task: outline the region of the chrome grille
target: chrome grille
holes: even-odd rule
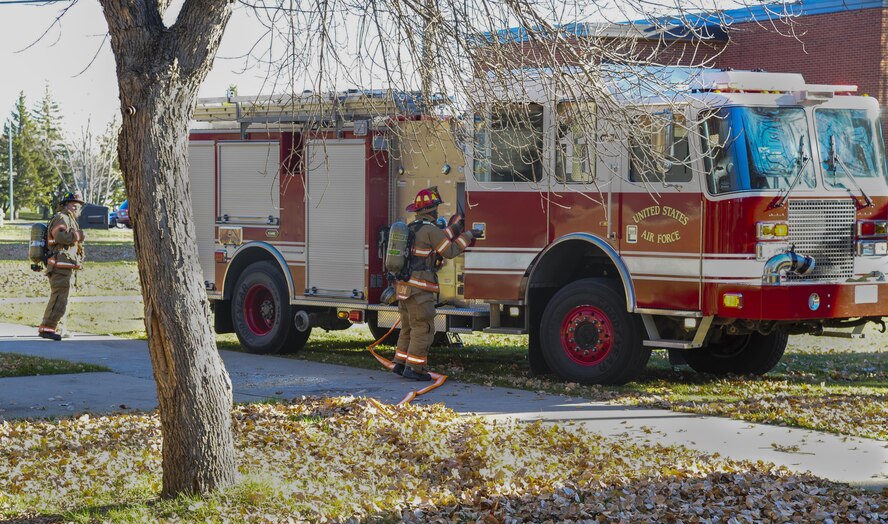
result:
[[[787,280],[796,281],[845,280],[853,276],[853,239],[856,208],[853,200],[790,200],[788,213],[789,221],[788,241],[795,246],[795,253],[812,256],[815,260],[815,269],[807,276],[787,275]]]

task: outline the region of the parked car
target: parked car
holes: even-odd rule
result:
[[[116,214],[116,218],[115,223],[117,228],[124,228],[122,227],[132,228],[132,223],[128,211],[128,200],[124,200],[118,208]]]
[[[117,210],[115,209],[109,208],[108,213],[108,227],[113,228],[117,227]]]

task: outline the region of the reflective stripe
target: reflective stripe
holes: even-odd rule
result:
[[[454,237],[454,233],[450,226],[444,229],[446,230],[444,230],[448,238],[448,239],[452,240]]]
[[[57,331],[53,328],[42,326],[41,325],[38,329],[38,332],[45,332],[54,333]]]
[[[418,288],[430,291],[437,292],[439,289],[438,283],[430,282],[420,279],[411,277],[407,284]]]
[[[47,260],[47,266],[52,266],[57,268],[68,269],[68,268],[73,269],[81,269],[81,265],[67,262],[58,262],[55,257],[52,257]]]
[[[407,362],[414,364],[423,364],[427,363],[427,358],[420,358],[412,356],[408,356],[407,358]]]
[[[443,254],[443,251],[447,249],[450,245],[451,241],[447,239],[444,239],[435,250],[439,253]]]
[[[400,351],[396,351],[395,357],[397,358],[406,359],[410,356],[406,353]]]
[[[463,249],[464,249],[469,245],[463,236],[461,236],[457,238],[457,244],[458,242]]]
[[[47,244],[51,246],[56,244],[57,242],[55,240],[51,239],[50,238],[47,242]]]
[[[433,250],[429,249],[413,248],[412,254],[419,256],[427,256],[431,254]]]

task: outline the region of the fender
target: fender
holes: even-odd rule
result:
[[[295,295],[295,288],[290,271],[285,259],[275,247],[265,242],[257,241],[253,241],[241,245],[233,253],[225,271],[222,282],[222,291],[224,296],[226,292],[226,286],[229,272],[238,255],[253,248],[260,248],[264,250],[274,257],[281,269],[285,277],[287,284],[290,297],[289,300],[293,299]]]
[[[633,284],[629,270],[619,253],[606,241],[594,235],[587,233],[572,233],[557,239],[551,243],[538,254],[534,259],[526,274],[526,282],[530,282],[537,267],[539,262],[544,258],[546,254],[556,246],[567,241],[576,240],[581,240],[589,243],[597,247],[607,255],[616,267],[619,273],[625,293],[627,309],[630,312],[634,312],[636,308],[636,297]],[[529,294],[530,286],[526,284],[525,291],[525,303],[529,303]]]

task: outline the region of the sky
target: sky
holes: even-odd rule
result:
[[[20,91],[24,91],[31,106],[42,97],[45,87],[49,87],[63,114],[63,128],[70,137],[77,137],[88,124],[94,133],[100,133],[112,119],[119,115],[119,104],[114,61],[109,42],[103,42],[107,33],[107,28],[98,0],[79,0],[67,11],[58,24],[53,23],[63,8],[70,5],[70,1],[57,1],[50,5],[5,4],[0,0],[0,119],[5,119],[13,109]],[[224,97],[229,85],[236,84],[240,95],[271,94],[282,89],[270,86],[262,69],[254,67],[244,69],[244,57],[265,31],[253,12],[237,5],[225,33],[212,69],[199,92],[201,97]],[[380,88],[379,79],[370,78],[374,73],[362,73],[346,64],[340,68],[337,90],[349,87]],[[357,29],[347,24],[339,29],[335,38],[337,48],[348,48],[347,52],[366,52],[368,45],[355,38]],[[625,19],[626,13],[617,6],[626,0],[605,0],[600,3],[607,20]],[[696,6],[709,3],[730,5],[745,0],[666,0],[665,4],[684,1]],[[171,26],[184,0],[173,0],[165,18],[166,24]]]
[[[62,18],[59,26],[54,27],[40,40],[41,34],[53,24],[64,3],[46,6],[32,5],[0,4],[0,118],[6,118],[13,109],[20,91],[24,91],[31,105],[41,98],[47,84],[62,109],[64,128],[69,135],[77,135],[89,123],[92,132],[101,132],[119,111],[119,103],[114,60],[109,41],[99,48],[108,30],[98,0],[80,0]],[[246,53],[255,42],[262,28],[248,12],[238,8],[230,21],[212,70],[200,91],[202,97],[224,96],[229,85],[236,84],[240,94],[255,94],[261,91],[265,76],[257,69],[241,72],[244,60],[232,58]],[[177,13],[182,1],[177,0],[167,13]]]

